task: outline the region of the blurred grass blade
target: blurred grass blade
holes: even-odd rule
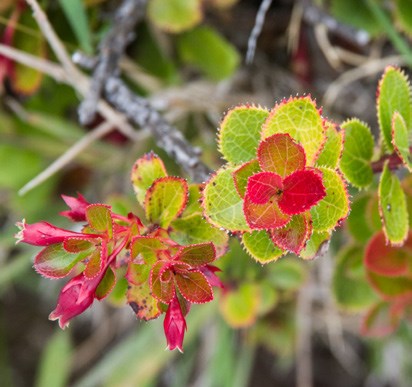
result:
[[[68,21],[83,51],[84,51],[88,54],[92,54],[93,50],[91,40],[91,36],[86,11],[82,0],[58,0]]]
[[[36,380],[36,387],[63,387],[67,385],[68,379],[70,373],[72,353],[72,347],[70,341],[69,331],[64,331],[58,330],[49,341],[43,353],[40,363]]]

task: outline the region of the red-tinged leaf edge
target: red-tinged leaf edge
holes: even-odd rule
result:
[[[109,236],[110,239],[112,237],[113,229],[113,220],[111,214],[111,206],[110,206],[103,204],[97,203],[93,203],[95,204],[90,204],[86,209],[86,219],[90,227],[94,230],[99,233],[104,233]],[[98,224],[97,220],[92,217],[90,212],[96,208],[102,208],[107,209],[106,214],[110,215],[108,217],[108,223],[102,227],[101,228],[101,224]]]
[[[290,251],[298,255],[304,247],[312,232],[312,228],[311,221],[309,213],[304,213],[302,214],[294,215],[289,223],[283,227],[275,229],[270,231],[270,235],[272,240],[274,244],[284,250]]]
[[[183,178],[178,177],[174,176],[167,176],[156,179],[146,192],[145,200],[145,204],[144,206],[146,210],[151,199],[151,196],[156,187],[160,182],[169,181],[177,181],[181,183],[183,188],[183,200],[178,211],[172,220],[177,218],[182,214],[186,207],[188,202],[189,196],[189,189],[187,181]]]
[[[315,205],[326,196],[326,191],[322,181],[322,175],[320,171],[316,169],[308,169],[306,170],[299,170],[286,177],[283,182],[284,189],[282,196],[279,201],[279,207],[283,213],[290,215],[295,215],[306,211]]]
[[[187,246],[182,247],[179,251],[174,258],[174,260],[183,262],[191,266],[196,268],[204,266],[212,262],[216,259],[216,248],[212,242],[205,242],[207,243],[194,244]]]
[[[256,173],[260,172],[259,164],[257,160],[252,160],[237,167],[232,174],[234,181],[235,188],[241,198],[245,197],[247,186],[247,182],[248,178]],[[243,175],[247,176],[250,172],[250,174],[245,180]]]
[[[402,247],[394,247],[386,243],[386,238],[383,231],[380,231],[373,236],[368,243],[365,250],[364,263],[369,270],[381,275],[388,277],[396,277],[406,275],[408,275],[410,271],[410,258],[412,255],[412,231],[410,231],[407,239]]]
[[[115,273],[111,267],[109,266],[99,284],[96,289],[95,294],[96,297],[99,301],[103,299],[109,295],[114,288],[116,284],[116,277]]]
[[[194,270],[184,274],[179,274],[175,276],[175,281],[178,288],[183,297],[189,302],[197,304],[201,304],[209,302],[213,300],[213,290],[205,275],[199,270]]]
[[[71,237],[67,238],[63,241],[63,247],[67,252],[72,253],[78,253],[83,251],[87,251],[95,246],[89,239],[81,238],[82,237],[70,238]]]
[[[103,240],[101,247],[92,252],[92,254],[88,257],[88,261],[85,268],[84,273],[85,278],[90,279],[94,278],[100,274],[103,268],[103,264],[106,260],[107,252],[107,245]]]
[[[284,226],[289,222],[291,218],[290,215],[284,214],[280,209],[278,205],[276,200],[271,200],[264,204],[254,204],[246,193],[243,205],[243,209],[246,220],[249,226],[253,230],[268,230]]]
[[[173,298],[175,294],[175,285],[172,276],[169,281],[162,281],[163,273],[170,268],[170,262],[158,261],[153,267],[150,274],[150,285],[152,296],[158,300],[166,304],[169,304]]]
[[[262,170],[262,171],[273,172],[283,178],[298,170],[304,169],[306,165],[306,158],[304,148],[293,139],[289,134],[283,133],[278,133],[266,138],[260,144],[257,151],[259,164]]]
[[[377,338],[382,338],[391,334],[396,331],[398,327],[400,322],[401,314],[394,312],[389,302],[383,301],[379,302],[370,308],[364,317],[362,321],[360,331],[362,336]],[[380,316],[387,320],[373,327],[379,317],[381,313],[384,314]]]

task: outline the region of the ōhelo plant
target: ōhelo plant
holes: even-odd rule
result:
[[[34,269],[48,278],[72,277],[61,291],[57,305],[50,318],[59,320],[62,327],[92,304],[94,299],[103,300],[121,278],[127,281],[127,302],[141,320],[151,320],[165,313],[164,327],[169,349],[182,349],[187,315],[191,304],[210,302],[213,298],[212,286],[224,287],[216,274],[218,270],[212,263],[227,251],[228,233],[239,239],[250,256],[262,264],[278,260],[282,256],[293,253],[304,259],[315,259],[327,244],[334,229],[345,221],[349,213],[349,200],[346,179],[356,188],[371,185],[375,171],[381,173],[376,204],[382,216],[383,230],[369,242],[365,256],[369,279],[379,276],[380,284],[384,283],[382,271],[396,257],[399,270],[387,270],[386,274],[406,275],[409,282],[410,239],[405,194],[396,176],[390,172],[392,159],[396,158],[396,167],[403,165],[410,169],[410,94],[408,81],[399,69],[388,68],[379,86],[378,108],[381,131],[381,152],[373,152],[373,139],[366,125],[357,120],[346,121],[340,127],[323,116],[310,96],[285,99],[270,110],[250,105],[242,105],[229,110],[222,121],[218,132],[219,150],[228,163],[212,174],[206,183],[189,185],[184,178],[168,176],[160,158],[150,153],[137,160],[131,174],[137,200],[145,212],[144,220],[131,213],[125,216],[114,213],[110,207],[103,204],[90,204],[80,194],[77,198],[63,197],[71,209],[61,214],[84,224],[80,232],[61,229],[44,222],[28,225],[22,221],[18,235],[20,241],[44,247],[35,258]],[[347,291],[352,261],[364,256],[357,250],[338,262],[334,286],[338,302],[343,288]],[[373,301],[364,272],[357,270],[352,289],[369,289],[361,295]],[[408,308],[407,297],[389,309],[399,316]],[[349,229],[359,220],[359,208],[348,217]],[[399,289],[405,280],[390,277]],[[368,315],[366,322],[372,320],[379,304]],[[377,255],[383,266],[375,263]],[[393,246],[380,249],[381,244]],[[380,162],[382,167],[379,172],[376,167]]]

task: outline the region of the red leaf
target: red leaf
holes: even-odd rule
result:
[[[295,171],[304,169],[306,164],[306,159],[303,147],[295,142],[289,134],[282,134],[275,134],[269,137],[260,143],[257,154],[260,166],[263,170],[273,172],[279,175],[283,178]]]
[[[211,286],[205,276],[199,271],[192,271],[180,274],[177,274],[175,277],[176,284],[180,292],[184,298],[188,301],[192,303],[205,303],[213,300],[213,291]]]
[[[79,192],[77,198],[69,196],[63,195],[61,196],[65,202],[71,209],[66,211],[60,212],[60,215],[64,216],[76,222],[81,221],[86,221],[86,209],[90,204]]]
[[[290,222],[284,227],[275,229],[270,232],[272,240],[277,246],[281,248],[292,252],[298,255],[305,245],[306,242],[310,236],[312,231],[309,214],[299,214],[293,216]]]
[[[183,262],[193,267],[200,267],[205,265],[214,261],[216,257],[216,250],[212,242],[207,243],[195,244],[183,247],[175,257],[174,260]]]
[[[394,247],[386,244],[386,239],[384,233],[381,231],[374,235],[372,239],[369,242],[366,248],[364,261],[366,266],[369,270],[381,275],[388,276],[388,277],[405,275],[410,272],[410,258],[412,255],[412,232],[409,233],[409,236],[405,243],[402,247]]]
[[[168,262],[158,261],[153,267],[151,271],[150,278],[150,285],[153,297],[166,304],[170,303],[175,294],[175,285],[173,280],[173,276],[169,270],[172,265]],[[165,273],[169,271],[169,276]]]
[[[272,197],[280,195],[283,187],[282,180],[280,176],[272,172],[261,172],[251,176],[248,180],[247,189],[246,193],[250,200],[255,204],[263,204],[268,202]]]
[[[294,215],[308,210],[326,196],[325,188],[322,182],[322,178],[320,173],[313,169],[314,170],[301,170],[293,173],[284,179],[283,183],[284,189],[283,194],[279,202],[280,209],[285,213],[290,215]]]
[[[218,276],[214,273],[221,271],[218,267],[211,265],[207,265],[205,266],[200,268],[199,270],[204,274],[211,286],[219,287],[223,289],[226,287],[224,285]]]
[[[290,216],[282,212],[279,207],[276,200],[271,200],[264,204],[256,204],[251,201],[247,193],[244,200],[243,208],[244,214],[247,222],[250,228],[255,229],[262,229],[267,230],[284,226],[289,222]]]

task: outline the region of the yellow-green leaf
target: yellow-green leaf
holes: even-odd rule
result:
[[[340,163],[340,169],[349,182],[356,187],[360,188],[369,186],[373,179],[373,172],[371,166],[371,160],[373,155],[374,141],[369,127],[364,123],[356,119],[352,119],[342,124],[342,128],[344,131],[345,142],[341,160]]]
[[[388,167],[388,162],[386,162],[380,179],[379,188],[379,209],[383,225],[383,230],[388,241],[394,246],[402,245],[408,234],[409,225],[408,214],[405,195],[397,176],[391,173]]]
[[[408,129],[406,126],[405,120],[403,118],[398,112],[395,112],[392,121],[392,144],[395,150],[409,171],[412,172],[412,156],[410,147],[410,143],[408,137]]]
[[[251,232],[247,232],[242,235],[242,243],[245,249],[250,256],[260,263],[265,264],[270,262],[275,261],[287,252],[275,246],[268,234],[267,231],[261,230],[255,230]]]
[[[243,201],[237,193],[232,174],[235,168],[221,168],[208,182],[203,192],[203,201],[204,213],[210,222],[217,227],[222,227],[230,231],[249,231],[243,211]]]
[[[228,112],[222,122],[220,126],[218,145],[221,153],[228,162],[237,165],[256,159],[256,154],[261,135],[262,125],[270,113],[265,109],[253,106],[238,106]]]
[[[309,97],[299,97],[286,100],[275,106],[270,115],[263,125],[262,140],[276,133],[287,133],[303,146],[306,154],[307,166],[313,166],[318,155],[326,139],[325,130],[320,112],[317,108],[315,102]]]
[[[326,121],[326,141],[316,161],[316,166],[323,166],[335,169],[337,167],[339,162],[343,147],[343,131],[338,131],[335,124],[329,121]]]

